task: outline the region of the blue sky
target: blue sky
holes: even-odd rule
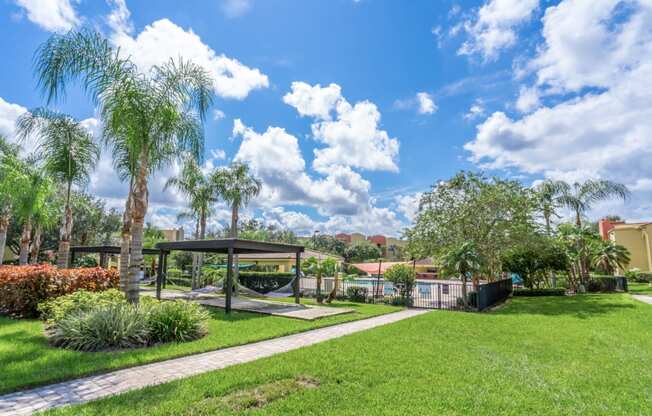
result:
[[[216,100],[206,123],[206,169],[236,160],[248,162],[264,183],[264,191],[247,214],[306,235],[313,230],[397,234],[410,223],[420,191],[462,169],[481,169],[493,174],[516,178],[528,184],[546,177],[570,181],[604,177],[630,185],[635,195],[627,204],[612,202],[598,206],[592,216],[616,213],[633,220],[651,219],[652,171],[648,162],[652,147],[652,93],[649,87],[652,62],[652,5],[647,1],[549,1],[527,0],[448,1],[335,0],[323,1],[258,0],[160,1],[155,6],[143,1],[6,0],[0,3],[0,49],[4,64],[0,68],[0,133],[13,138],[13,120],[24,110],[45,104],[35,88],[31,62],[35,49],[52,34],[86,26],[96,27],[145,71],[152,65],[180,55],[206,66],[215,77]],[[175,164],[153,176],[149,219],[163,227],[174,226],[184,198],[162,188],[165,179],[179,170]],[[112,206],[122,207],[126,191],[111,171],[110,154],[104,154],[88,188]],[[95,132],[100,121],[95,119],[93,104],[78,90],[72,89],[65,100],[52,105],[81,119]],[[228,209],[219,203],[210,226],[219,227],[228,217]]]

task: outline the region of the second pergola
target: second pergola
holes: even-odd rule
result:
[[[160,249],[156,285],[156,293],[157,299],[161,299],[161,289],[166,273],[167,257],[171,251],[183,251],[203,253],[218,253],[227,255],[227,273],[225,285],[225,309],[227,313],[231,312],[234,266],[234,255],[258,253],[294,253],[296,257],[295,270],[295,277],[293,283],[293,295],[295,299],[295,303],[300,304],[299,286],[300,282],[301,254],[304,250],[304,246],[228,238],[216,240],[198,240],[167,242],[158,243],[155,248]]]

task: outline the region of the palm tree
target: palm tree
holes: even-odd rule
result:
[[[579,183],[575,182],[572,186],[568,186],[559,197],[559,203],[574,212],[576,226],[582,230],[582,218],[592,207],[594,203],[611,199],[615,197],[625,200],[629,197],[630,192],[626,186],[622,184],[607,180],[588,180],[583,183]],[[580,266],[580,278],[582,282],[588,281],[589,273],[589,261],[588,256],[582,254],[579,260]],[[582,247],[578,247],[578,252],[583,254],[586,250]],[[579,239],[578,244],[584,246],[585,244],[584,239]]]
[[[54,199],[54,193],[47,195],[44,203],[39,206],[38,211],[35,212],[33,218],[33,233],[31,245],[30,262],[32,264],[37,264],[42,242],[43,232],[51,229],[56,225],[57,219],[57,209],[59,209]]]
[[[470,242],[466,242],[461,245],[450,250],[442,257],[441,262],[443,268],[449,273],[459,275],[462,282],[462,296],[465,309],[468,309],[467,282],[468,275],[473,275],[481,270],[483,264],[483,260],[474,244]]]
[[[233,163],[230,167],[218,169],[213,174],[212,181],[215,185],[221,198],[230,204],[232,212],[231,219],[230,238],[238,238],[238,222],[240,209],[245,207],[252,199],[259,195],[263,185],[259,179],[250,174],[249,168],[246,164],[238,163]],[[235,281],[237,282],[239,267],[239,255],[234,255]]]
[[[69,116],[43,108],[39,108],[25,113],[17,120],[17,134],[23,140],[33,135],[37,137],[37,151],[43,160],[45,172],[60,183],[65,184],[65,203],[58,250],[57,265],[60,269],[68,267],[69,253],[73,224],[72,210],[70,202],[72,184],[83,186],[87,183],[90,174],[99,159],[100,149],[94,142],[91,134],[80,122]]]
[[[614,241],[608,240],[606,241],[600,240],[592,245],[592,262],[595,267],[604,271],[608,274],[612,274],[616,269],[624,270],[630,261],[629,251],[624,246],[616,244]]]
[[[561,204],[559,200],[560,196],[568,192],[569,190],[569,185],[563,181],[546,180],[535,186],[535,191],[541,212],[545,222],[546,232],[548,236],[552,236],[551,219],[553,216],[557,216],[556,209],[560,207]]]
[[[182,170],[178,176],[170,178],[166,183],[164,189],[170,187],[174,187],[181,193],[188,198],[189,207],[191,212],[195,214],[197,219],[197,239],[205,239],[207,218],[211,212],[211,205],[217,201],[217,194],[216,183],[211,180],[211,174],[206,175],[202,171],[196,160],[191,154],[185,158]],[[202,256],[193,256],[192,288],[196,289],[203,261]]]
[[[315,257],[310,257],[302,264],[302,268],[305,273],[316,278],[316,298],[318,303],[322,303],[323,299],[321,293],[322,277],[333,276],[337,279],[336,274],[337,264],[335,260],[331,258],[322,261],[322,260]]]
[[[199,66],[181,59],[176,62],[172,60],[161,66],[156,66],[146,75],[142,74],[130,59],[122,57],[119,51],[112,48],[106,38],[91,29],[60,35],[54,35],[42,45],[37,53],[36,69],[42,91],[50,102],[64,94],[68,83],[80,78],[85,90],[98,105],[103,123],[103,139],[114,155],[114,163],[130,180],[130,220],[129,270],[127,280],[127,297],[130,302],[137,303],[139,299],[139,282],[143,261],[142,253],[144,222],[148,207],[148,179],[150,175],[168,164],[185,152],[189,152],[199,159],[203,153],[203,133],[202,122],[212,101],[212,81],[206,70]]]

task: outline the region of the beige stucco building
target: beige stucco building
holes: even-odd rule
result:
[[[635,268],[645,272],[652,272],[652,222],[638,223],[612,222],[605,225],[602,219],[601,224],[601,232],[606,229],[605,233],[607,238],[614,242],[627,248],[630,254],[630,262],[625,271],[631,269]]]

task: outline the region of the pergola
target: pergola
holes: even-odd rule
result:
[[[209,253],[219,253],[227,255],[227,265],[225,311],[231,313],[231,304],[233,281],[233,256],[241,254],[264,253],[294,253],[296,257],[295,276],[293,287],[293,293],[296,304],[300,303],[299,290],[301,255],[304,250],[304,246],[228,238],[216,240],[199,240],[168,242],[161,242],[155,246],[160,250],[156,286],[156,295],[159,300],[161,296],[161,287],[166,272],[167,258],[171,251],[183,251]]]
[[[70,247],[70,265],[74,264],[74,260],[77,253],[100,254],[100,267],[107,268],[106,259],[106,254],[121,254],[121,247],[117,246],[103,245],[100,246],[74,246]],[[158,249],[153,249],[143,248],[141,253],[148,255],[160,255],[161,251]]]

